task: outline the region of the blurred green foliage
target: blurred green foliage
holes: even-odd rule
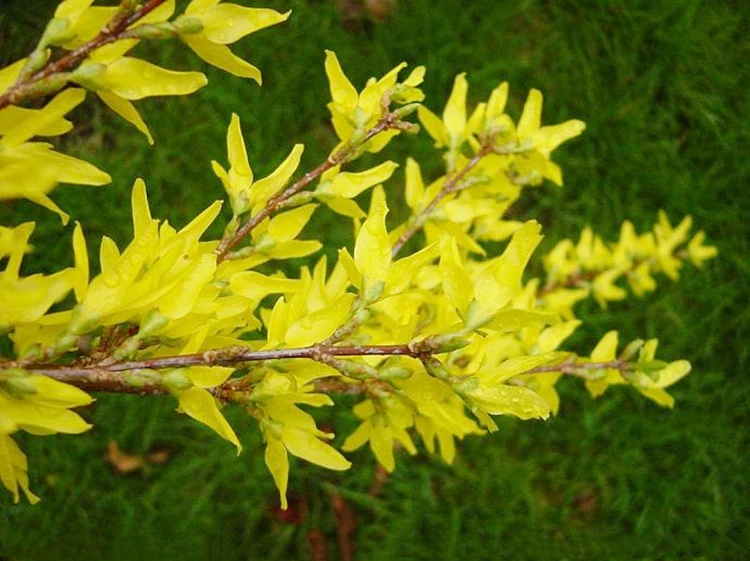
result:
[[[590,305],[582,315],[589,325],[573,343],[585,351],[606,330],[618,328],[625,338],[659,336],[662,357],[690,359],[694,373],[675,387],[676,410],[665,411],[622,387],[593,402],[575,380],[564,383],[562,414],[544,423],[505,420],[497,434],[464,442],[452,468],[428,457],[400,458],[398,469],[376,497],[368,496],[375,463],[367,452],[353,455],[354,468],[341,476],[299,463],[291,470],[290,495],[297,494],[301,524],[288,524],[275,515],[276,493],[264,467],[255,424],[237,411],[228,414],[246,448],[239,460],[230,446],[191,421],[174,414],[173,400],[102,395],[85,414],[97,427],[81,437],[25,438],[33,487],[44,500],[39,506],[0,504],[0,556],[11,559],[310,559],[307,531],[320,529],[335,552],[335,523],[329,495],[337,489],[357,513],[356,551],[358,559],[740,559],[750,557],[748,469],[743,450],[750,450],[748,361],[750,250],[750,161],[746,155],[750,139],[750,20],[743,2],[687,0],[590,2],[526,0],[402,0],[382,23],[340,5],[363,1],[285,0],[267,4],[295,11],[287,24],[253,35],[234,49],[263,70],[263,88],[207,69],[210,86],[188,98],[147,101],[139,104],[158,144],[149,148],[144,138],[92,100],[76,111],[77,128],[65,141],[65,151],[90,160],[113,175],[114,185],[99,188],[61,186],[54,199],[84,225],[89,243],[96,245],[104,233],[123,243],[130,236],[129,193],[135,177],[146,179],[154,214],[180,226],[224,193],[210,169],[210,159],[225,161],[225,135],[231,111],[241,116],[251,162],[259,175],[272,170],[297,140],[307,144],[302,169],[320,162],[336,142],[324,108],[328,98],[322,49],[335,49],[348,75],[358,84],[402,61],[427,65],[426,105],[441,111],[456,72],[468,71],[470,101],[482,99],[501,79],[511,82],[511,108],[519,111],[529,87],[545,93],[545,123],[580,117],[589,125],[584,135],[555,154],[565,170],[565,188],[544,187],[529,193],[515,216],[540,218],[547,235],[545,248],[591,224],[597,232],[614,238],[624,218],[646,229],[661,207],[675,220],[690,213],[721,254],[702,271],[686,269],[679,284],[601,311]],[[71,261],[70,234],[51,214],[21,201],[0,205],[0,224],[37,219],[36,251],[26,262],[27,269],[48,271]],[[3,0],[0,6],[0,64],[23,57],[53,10],[53,1]],[[168,461],[123,477],[103,459],[110,440],[136,456],[166,449]],[[401,163],[409,153],[422,163],[427,178],[437,176],[441,163],[426,136],[393,142],[384,155]],[[203,63],[175,42],[143,45],[150,59],[174,69],[201,68]],[[350,225],[322,212],[313,228],[325,228],[333,249],[349,241]],[[341,438],[354,427],[354,419],[327,418]]]

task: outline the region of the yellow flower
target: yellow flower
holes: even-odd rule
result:
[[[28,490],[27,459],[9,435],[20,430],[36,435],[48,435],[58,433],[76,434],[84,432],[92,427],[70,408],[89,404],[94,400],[83,391],[45,376],[29,375],[21,371],[7,371],[0,371],[0,481],[13,494],[15,503],[19,500],[18,488],[22,490],[32,504],[40,500]]]
[[[184,390],[175,390],[173,391],[179,402],[179,406],[178,411],[185,413],[201,423],[207,426],[222,437],[236,446],[238,455],[241,451],[242,447],[234,431],[219,410],[217,401],[207,390],[197,387],[191,387]]]
[[[200,295],[213,278],[216,268],[216,257],[209,247],[199,244],[199,239],[220,212],[220,201],[215,202],[181,230],[177,232],[166,223],[159,226],[158,220],[151,218],[144,182],[139,179],[134,184],[132,194],[134,241],[121,253],[110,238],[103,238],[100,254],[102,272],[90,282],[87,288],[79,285],[77,292],[81,302],[74,312],[70,329],[72,333],[84,333],[98,325],[112,325],[126,321],[138,321],[155,308],[169,320],[189,321]],[[82,255],[77,261],[83,262],[88,258]],[[78,251],[85,251],[85,245],[81,244]]]
[[[27,141],[35,136],[53,136],[65,133],[71,128],[71,123],[63,117],[85,99],[85,91],[81,89],[68,89],[58,94],[41,109],[33,110],[10,106],[0,111],[0,200],[25,198],[57,213],[65,224],[69,218],[47,195],[59,182],[90,185],[101,185],[111,182],[110,176],[92,165],[72,157],[54,151],[50,144]]]
[[[19,488],[23,491],[28,501],[32,504],[36,503],[41,499],[30,491],[27,472],[28,466],[26,457],[15,442],[7,433],[0,429],[0,482],[12,493],[15,503],[19,503]]]
[[[605,363],[610,362],[616,359],[617,348],[618,344],[618,332],[613,330],[607,333],[599,342],[591,353],[591,362],[598,362]],[[613,368],[605,369],[605,374],[602,378],[593,380],[586,380],[585,384],[592,397],[597,397],[603,394],[609,386],[616,385],[625,384],[626,382],[619,370]]]
[[[262,382],[255,387],[253,393],[253,400],[262,412],[261,425],[266,442],[265,461],[279,490],[283,510],[287,508],[286,492],[288,484],[289,463],[287,453],[332,470],[345,470],[352,466],[350,462],[323,440],[332,439],[334,435],[318,429],[313,418],[299,408],[296,404],[304,404],[317,407],[334,403],[327,395],[310,393],[311,386],[301,385],[300,390],[295,389],[296,384],[288,377],[268,371]],[[313,368],[315,377],[330,375],[330,369]]]
[[[346,440],[342,446],[343,451],[354,451],[369,442],[371,450],[382,467],[389,473],[395,470],[394,443],[398,442],[411,455],[416,454],[416,449],[406,429],[414,425],[414,418],[413,413],[409,407],[401,398],[392,395],[378,399],[377,403],[369,399],[354,406],[354,412],[363,422]]]
[[[714,246],[704,245],[705,238],[705,234],[703,231],[699,231],[692,238],[687,247],[688,255],[692,263],[697,267],[702,267],[703,262],[718,255],[718,249]]]
[[[266,202],[284,188],[298,167],[305,146],[301,144],[296,144],[286,159],[269,175],[262,179],[255,181],[252,169],[249,163],[246,149],[238,115],[233,114],[227,133],[227,147],[229,166],[229,171],[225,170],[218,162],[212,161],[213,170],[222,183],[229,197],[233,212],[237,216],[249,211],[257,212]]]
[[[422,83],[424,75],[424,67],[417,67],[404,82],[398,82],[398,73],[406,67],[405,63],[400,64],[378,80],[371,78],[360,93],[345,75],[334,52],[326,51],[325,67],[329,82],[332,101],[328,105],[334,128],[341,142],[334,152],[357,135],[362,135],[378,121],[383,113],[382,102],[385,95],[390,94],[392,100],[400,104],[420,102],[424,99],[424,94],[417,87]],[[366,150],[374,153],[380,151],[392,138],[398,134],[398,130],[388,130],[377,135],[366,144]]]
[[[226,45],[233,43],[245,36],[267,27],[283,22],[288,18],[291,12],[282,13],[263,8],[249,8],[234,4],[220,4],[220,0],[193,0],[187,8],[184,15],[175,22],[178,26],[181,19],[194,19],[200,21],[201,29],[198,33],[183,33],[180,37],[196,54],[209,64],[226,71],[236,76],[254,79],[259,85],[262,81],[260,71],[254,66],[233,54]]]
[[[9,255],[5,269],[0,274],[0,327],[17,326],[40,321],[52,305],[60,300],[73,288],[79,289],[81,278],[87,270],[77,257],[75,267],[65,269],[51,275],[34,274],[27,277],[20,277],[20,269],[23,256],[30,248],[28,241],[34,228],[34,223],[25,223],[13,229],[3,228],[0,238],[0,256]],[[77,226],[74,235],[74,240],[78,240],[81,235],[80,226]],[[74,248],[80,248],[80,241],[74,242]],[[4,247],[2,236],[8,245]]]
[[[690,372],[691,366],[688,361],[680,360],[665,364],[655,360],[655,353],[658,343],[656,339],[647,340],[640,350],[638,362],[635,366],[636,370],[632,383],[641,394],[662,406],[670,408],[674,407],[674,398],[665,391],[666,388],[676,383]]]

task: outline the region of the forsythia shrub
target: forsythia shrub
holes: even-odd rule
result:
[[[565,239],[543,257],[544,278],[525,278],[524,271],[542,237],[540,223],[503,218],[525,189],[548,181],[562,186],[561,168],[550,158],[556,147],[585,130],[580,120],[542,126],[542,93],[532,89],[517,121],[505,112],[509,84],[503,82],[469,113],[466,77],[459,73],[441,115],[422,105],[424,66],[405,74],[405,63],[358,89],[348,80],[334,52],[326,52],[324,67],[330,83],[332,124],[340,141],[320,165],[305,173],[297,171],[304,146],[297,143],[268,177],[255,178],[236,114],[229,120],[226,161],[211,164],[226,193],[233,215],[219,240],[201,239],[223,204],[217,200],[180,231],[150,214],[145,181],[136,178],[132,191],[133,240],[123,249],[105,235],[99,249],[100,274],[91,278],[83,226],[76,223],[73,234],[74,265],[53,274],[21,276],[21,266],[35,223],[0,228],[0,330],[12,343],[13,355],[0,358],[0,480],[18,502],[21,490],[32,503],[25,456],[12,436],[20,430],[36,435],[85,432],[92,427],[74,409],[92,402],[91,391],[174,396],[178,409],[241,449],[239,441],[221,409],[239,406],[256,419],[266,441],[265,460],[285,508],[290,454],[336,471],[352,465],[303,408],[334,405],[331,395],[344,393],[362,396],[354,411],[361,423],[339,448],[348,453],[367,444],[385,470],[394,470],[396,449],[415,454],[414,436],[449,463],[455,458],[455,439],[495,430],[494,415],[543,420],[560,407],[555,385],[563,375],[581,378],[594,397],[616,384],[628,384],[663,407],[674,405],[666,389],[690,372],[689,362],[656,359],[656,339],[621,345],[616,331],[607,333],[587,357],[564,350],[563,343],[583,323],[574,315],[577,303],[592,296],[601,306],[627,297],[623,279],[637,296],[655,289],[657,273],[675,279],[686,259],[698,266],[717,253],[700,232],[691,236],[689,216],[674,227],[662,212],[652,231],[639,234],[625,221],[618,242],[605,242],[586,227],[577,241]],[[53,211],[66,223],[69,217],[48,195],[58,183],[101,185],[111,180],[103,170],[59,152],[35,137],[57,137],[73,128],[65,116],[91,93],[153,141],[133,102],[151,96],[190,94],[208,83],[202,72],[173,72],[127,54],[139,41],[178,38],[209,64],[260,83],[260,72],[226,46],[251,33],[286,20],[289,14],[209,0],[193,0],[176,16],[174,0],[124,0],[116,7],[91,6],[93,0],[65,0],[59,5],[32,54],[0,71],[0,199],[26,198]],[[405,161],[405,199],[412,215],[393,230],[387,228],[388,201],[383,186],[399,164],[388,160],[363,171],[350,168],[363,153],[379,153],[394,137],[418,132],[415,115],[444,157],[445,174],[427,180],[414,159]],[[291,277],[260,265],[316,254],[325,240],[298,238],[321,205],[353,222],[354,246],[340,249],[335,264],[322,259]],[[482,243],[508,241],[502,254],[489,258]],[[359,194],[371,191],[367,212],[360,205]]]

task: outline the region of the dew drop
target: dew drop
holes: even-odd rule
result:
[[[103,282],[107,287],[112,288],[118,285],[121,281],[121,277],[119,273],[113,271],[103,274]]]

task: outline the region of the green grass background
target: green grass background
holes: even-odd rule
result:
[[[427,65],[426,105],[441,111],[456,72],[468,71],[471,102],[481,101],[501,79],[511,82],[511,106],[517,116],[529,87],[539,87],[546,95],[544,123],[580,118],[588,124],[585,134],[555,153],[565,172],[565,188],[545,187],[528,194],[516,216],[540,218],[547,234],[545,248],[589,224],[612,240],[625,218],[647,229],[663,207],[675,221],[689,213],[721,252],[702,272],[687,267],[677,286],[663,279],[656,294],[615,305],[606,313],[590,306],[581,311],[588,323],[573,343],[584,353],[606,330],[618,328],[624,339],[659,336],[661,357],[690,359],[694,372],[675,387],[676,409],[664,410],[621,387],[594,402],[576,381],[563,382],[561,415],[543,423],[502,420],[499,433],[463,442],[455,465],[448,467],[426,456],[398,458],[398,469],[376,499],[368,496],[374,463],[368,451],[351,455],[356,467],[343,475],[295,463],[289,494],[308,503],[302,524],[287,524],[273,514],[277,494],[264,466],[255,423],[233,410],[228,414],[246,448],[238,460],[230,446],[174,411],[172,399],[103,396],[83,414],[97,426],[80,437],[19,438],[30,459],[32,486],[44,501],[37,506],[12,506],[7,495],[0,498],[0,555],[5,559],[53,560],[58,559],[309,559],[307,532],[317,528],[327,536],[331,559],[338,559],[330,494],[338,489],[357,513],[356,558],[378,560],[750,559],[748,470],[750,385],[748,381],[750,192],[749,134],[750,42],[745,1],[682,1],[401,0],[391,18],[379,24],[366,19],[344,22],[335,1],[287,0],[261,4],[295,11],[287,24],[248,37],[234,48],[264,71],[264,87],[207,69],[210,86],[190,98],[149,100],[138,104],[158,143],[150,149],[142,137],[91,99],[74,113],[81,126],[63,142],[65,150],[91,160],[114,176],[111,187],[60,187],[53,197],[84,224],[91,252],[105,233],[124,244],[130,235],[129,194],[134,177],[146,178],[154,214],[180,226],[223,193],[209,166],[211,158],[225,162],[225,134],[231,111],[240,114],[252,164],[259,176],[273,169],[297,140],[307,144],[303,167],[319,163],[336,141],[327,121],[323,49],[335,49],[347,73],[358,85],[402,61]],[[50,214],[21,202],[0,205],[0,224],[37,219],[36,252],[26,261],[27,269],[50,271],[70,262],[70,226],[63,228]],[[28,51],[55,2],[3,0],[0,6],[0,62],[11,62]],[[115,474],[103,457],[110,439],[134,455],[166,447],[170,461],[129,477]],[[399,162],[414,153],[429,175],[439,172],[441,162],[424,135],[395,141],[384,155]],[[203,64],[177,44],[163,43],[141,47],[141,54],[175,69],[201,68]],[[348,242],[349,226],[321,215],[316,225],[337,246]],[[350,416],[322,415],[343,436],[355,425]]]

